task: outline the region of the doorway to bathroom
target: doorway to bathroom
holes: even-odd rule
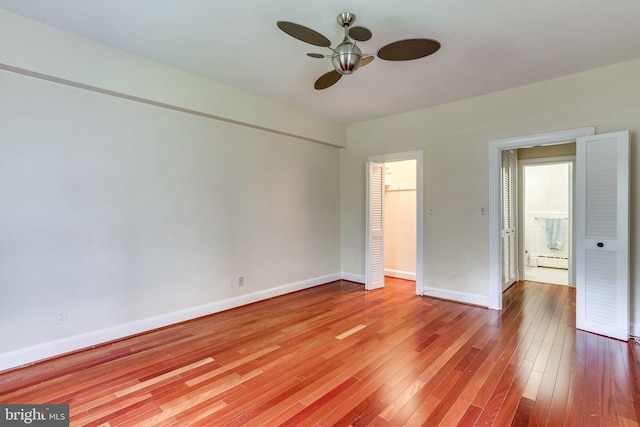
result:
[[[574,285],[572,264],[573,256],[573,224],[572,219],[573,167],[574,161],[573,157],[558,157],[554,158],[523,159],[519,161],[520,218],[520,276],[525,280],[562,285]]]
[[[599,134],[595,134],[595,126],[568,130],[489,140],[489,153],[490,188],[489,195],[489,308],[502,310],[503,267],[501,226],[503,187],[502,159],[504,151],[530,147],[544,147],[576,141],[575,167],[574,224],[571,228],[575,255],[568,265],[573,266],[576,291],[576,328],[626,341],[629,337],[630,328],[629,303],[630,298],[629,253],[629,130]]]

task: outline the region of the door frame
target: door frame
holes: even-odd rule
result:
[[[423,169],[424,161],[424,152],[421,148],[420,150],[394,153],[372,156],[368,158],[368,162],[377,162],[382,163],[407,160],[416,160],[416,235],[416,294],[421,296],[424,292],[424,234],[423,230],[424,214],[424,173]],[[370,184],[367,178],[366,187],[368,189]],[[369,200],[365,201],[368,205]]]
[[[513,149],[537,146],[553,145],[575,141],[579,137],[595,135],[595,126],[559,131],[512,137],[489,140],[489,261],[489,275],[488,292],[490,309],[502,310],[501,252],[500,223],[501,201],[501,151],[507,149]]]

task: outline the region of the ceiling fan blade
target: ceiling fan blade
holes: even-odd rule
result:
[[[421,58],[432,54],[439,50],[441,46],[439,42],[431,39],[406,39],[389,44],[379,49],[377,54],[380,59],[391,61],[400,61],[411,60]]]
[[[374,60],[374,56],[366,56],[362,58],[361,62],[360,67],[365,66],[372,62]]]
[[[325,55],[317,53],[307,53],[307,56],[314,58],[325,58]]]
[[[334,70],[326,73],[316,80],[314,87],[316,90],[320,90],[325,89],[333,85],[339,81],[342,76],[341,74]]]
[[[307,27],[287,21],[278,21],[277,26],[285,33],[301,41],[314,45],[322,47],[330,47],[331,41],[321,34]]]
[[[369,40],[372,36],[372,32],[368,29],[364,27],[359,26],[355,26],[357,27],[350,28],[348,32],[350,37],[355,40],[363,42]]]

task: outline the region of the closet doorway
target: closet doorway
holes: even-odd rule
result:
[[[417,200],[416,193],[417,171],[417,163],[415,159],[385,162],[384,209],[384,271],[385,276],[414,281],[416,280],[417,216]]]
[[[366,216],[365,245],[366,249],[365,282],[365,290],[373,290],[384,286],[385,276],[398,277],[415,281],[416,295],[422,295],[424,291],[423,244],[423,150],[417,150],[369,157],[366,168]],[[413,222],[415,227],[402,232],[412,234],[409,251],[401,254],[399,246],[393,247],[393,241],[388,242],[389,238],[386,234],[396,234],[396,232],[387,229],[391,225],[385,220],[390,213],[385,211],[385,202],[387,198],[395,202],[404,202],[412,199],[411,212],[401,212],[402,208],[395,213],[397,217],[391,221],[397,223],[407,221]],[[389,249],[402,257],[402,261],[396,259],[394,263],[385,261],[388,243],[392,243]],[[406,242],[402,244],[402,235],[396,235],[397,243],[401,243],[403,248],[407,248]],[[406,174],[400,170],[402,161],[409,161],[406,165]],[[410,220],[406,218],[407,214],[412,215]]]

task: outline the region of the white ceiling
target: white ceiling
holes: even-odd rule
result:
[[[219,82],[347,123],[351,123],[435,105],[562,76],[640,57],[640,0],[399,0],[392,2],[361,0],[334,0],[312,1],[288,0],[0,0],[0,8],[110,46],[206,77]],[[432,38],[441,42],[442,48],[432,56],[412,61],[390,62],[377,59],[351,76],[346,76],[330,89],[316,91],[312,85],[319,76],[332,69],[329,59],[314,59],[306,56],[307,52],[329,53],[328,49],[308,45],[285,34],[276,27],[277,20],[291,21],[311,28],[325,35],[336,45],[343,37],[335,18],[342,10],[357,14],[357,24],[373,31],[373,39],[358,44],[364,52],[373,52],[391,42],[408,38]]]

